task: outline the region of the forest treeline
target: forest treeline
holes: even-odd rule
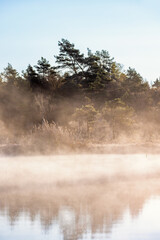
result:
[[[88,139],[97,142],[105,141],[109,142],[116,141],[121,138],[138,137],[147,141],[157,140],[160,132],[160,126],[159,122],[160,116],[160,79],[156,79],[151,87],[134,68],[130,68],[126,71],[123,70],[122,65],[118,64],[105,50],[93,52],[89,49],[85,55],[65,38],[58,42],[59,50],[59,54],[55,58],[55,66],[51,65],[48,60],[42,57],[35,66],[29,65],[26,70],[20,74],[9,64],[0,75],[0,118],[5,128],[14,136],[25,135],[32,131],[33,135],[37,130],[41,131],[45,128],[46,129],[52,128],[52,132],[57,131],[65,133],[68,137],[79,141]],[[5,141],[1,135],[1,142]]]

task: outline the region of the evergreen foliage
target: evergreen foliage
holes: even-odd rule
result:
[[[154,124],[159,124],[160,83],[160,79],[156,79],[151,87],[134,68],[130,68],[126,71],[123,70],[122,65],[119,64],[104,50],[93,53],[89,48],[86,56],[77,49],[74,44],[65,39],[58,42],[59,50],[59,55],[55,56],[56,66],[52,66],[47,59],[42,57],[35,66],[28,65],[27,69],[20,74],[9,64],[0,75],[0,118],[8,127],[16,132],[22,131],[27,131],[36,125],[42,124],[44,120],[50,123],[54,123],[68,129],[74,129],[74,125],[78,124],[77,129],[84,127],[87,137],[91,138],[96,127],[100,122],[103,128],[108,125],[112,133],[112,139],[116,139],[121,132],[131,132],[134,128],[142,119],[148,121],[146,112],[151,113],[150,121],[154,121]]]

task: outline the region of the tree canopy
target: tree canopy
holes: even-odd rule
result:
[[[59,49],[59,53],[55,58],[55,66],[52,66],[48,60],[42,56],[35,66],[29,65],[22,73],[18,73],[10,63],[0,75],[0,117],[5,123],[16,127],[17,123],[24,129],[40,124],[45,120],[49,122],[53,122],[62,126],[69,127],[70,122],[78,122],[79,126],[85,122],[87,127],[86,130],[90,136],[91,130],[89,130],[101,122],[112,129],[114,139],[118,135],[119,129],[127,131],[133,130],[133,125],[146,117],[146,123],[148,119],[146,112],[151,113],[152,119],[158,124],[160,97],[160,78],[156,79],[151,87],[134,68],[129,68],[125,71],[121,64],[117,63],[107,50],[93,52],[88,48],[86,54],[82,53],[74,44],[65,39],[58,42]]]

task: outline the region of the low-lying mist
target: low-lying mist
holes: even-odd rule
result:
[[[99,182],[101,183],[110,181],[128,179],[133,179],[135,178],[141,180],[141,178],[157,178],[160,173],[160,166],[159,155],[143,154],[124,155],[102,154],[84,154],[80,155],[64,155],[46,156],[24,157],[0,157],[0,185],[2,188],[7,185],[15,187],[32,186],[37,184],[47,186],[47,184],[55,185],[58,184],[62,185],[65,184],[80,184]]]

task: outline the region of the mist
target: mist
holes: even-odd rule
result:
[[[59,238],[76,240],[83,238],[84,234],[89,233],[94,236],[97,232],[107,234],[111,233],[117,222],[122,220],[126,211],[128,211],[132,219],[139,216],[147,201],[159,196],[160,155],[160,129],[159,125],[160,111],[160,80],[156,79],[151,87],[134,68],[130,68],[125,72],[122,66],[113,59],[106,50],[93,52],[89,48],[86,56],[77,49],[67,39],[63,39],[57,43],[60,49],[59,55],[55,56],[57,66],[52,66],[43,56],[34,67],[30,65],[21,74],[9,64],[0,75],[0,207],[0,216],[10,225],[19,224],[22,220],[21,215],[24,215],[24,222],[39,224],[39,229],[46,231],[58,225]]]

